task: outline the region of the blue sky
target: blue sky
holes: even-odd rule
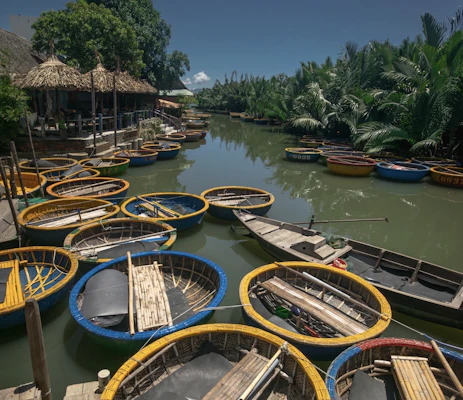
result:
[[[329,1],[297,0],[278,1],[274,0],[236,0],[232,2],[221,0],[156,0],[154,5],[172,28],[171,48],[186,52],[190,56],[191,70],[182,79],[191,81],[190,88],[211,87],[216,79],[222,80],[226,72],[229,76],[233,70],[244,73],[269,76],[282,72],[292,75],[302,61],[313,60],[320,63],[328,56],[335,58],[341,51],[346,41],[353,41],[362,46],[372,39],[381,40],[389,39],[397,44],[407,36],[413,37],[421,31],[420,14],[430,11],[440,22],[452,15],[463,4],[462,0],[333,0]],[[2,10],[0,17],[0,28],[9,29],[8,15],[17,14],[36,16],[45,10],[62,8],[67,0],[1,0]],[[194,83],[196,74],[198,79],[200,83]]]

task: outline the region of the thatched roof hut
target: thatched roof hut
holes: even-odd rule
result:
[[[90,71],[83,76],[91,80],[91,74],[93,71],[94,86],[96,91],[102,93],[108,93],[113,91],[113,79],[114,73],[108,71],[99,61],[97,65],[92,71]]]

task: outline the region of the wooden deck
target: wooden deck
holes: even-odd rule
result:
[[[13,219],[7,200],[3,199],[0,199],[0,243],[8,243],[17,240],[17,234]],[[12,199],[13,203],[18,215],[19,199]]]
[[[67,387],[65,396],[63,400],[99,400],[102,394],[95,393],[98,388],[98,384],[97,380],[92,382],[89,382],[71,385]]]
[[[277,277],[274,277],[258,285],[262,287],[271,293],[302,309],[302,310],[316,318],[345,336],[349,336],[365,332],[369,328],[327,303],[309,294],[295,288],[288,283]]]
[[[5,389],[0,390],[0,400],[42,400],[41,392],[35,385],[34,383],[27,383],[16,387]]]
[[[172,325],[172,320],[169,302],[167,296],[163,276],[156,261],[153,265],[140,266],[134,267],[133,272],[135,300],[135,304],[137,316],[137,331],[141,332],[161,326],[168,325]]]

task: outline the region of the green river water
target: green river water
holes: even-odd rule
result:
[[[158,162],[152,166],[129,169],[122,178],[130,181],[129,195],[161,191],[181,191],[199,194],[205,189],[225,185],[238,185],[262,188],[273,193],[277,198],[268,216],[285,221],[308,221],[313,213],[319,219],[367,218],[387,216],[391,222],[329,224],[323,226],[325,230],[427,260],[454,269],[463,270],[462,257],[463,191],[436,185],[428,181],[403,184],[381,180],[373,174],[365,178],[349,178],[332,175],[325,166],[292,162],[285,160],[285,147],[298,147],[297,138],[275,128],[242,122],[219,115],[211,118],[210,132],[204,141],[193,143],[185,143],[177,159]],[[70,316],[67,298],[41,317],[54,399],[62,398],[68,385],[94,380],[99,369],[108,368],[113,373],[134,351],[111,350],[99,346],[78,327]],[[273,258],[263,251],[255,241],[232,231],[229,222],[221,221],[207,215],[201,225],[179,234],[174,250],[190,252],[211,259],[224,269],[228,278],[228,289],[222,305],[239,304],[238,287],[243,276],[254,268],[272,262]],[[25,326],[0,332],[0,389],[33,381]],[[463,336],[459,330],[412,318],[396,312],[394,318],[418,330],[450,343],[463,346]],[[216,312],[211,322],[242,323],[241,310],[237,308]],[[392,322],[385,335],[417,338],[421,336]],[[320,363],[321,368],[326,368],[329,363]]]

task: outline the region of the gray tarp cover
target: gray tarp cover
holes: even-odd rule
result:
[[[399,400],[400,396],[392,376],[384,376],[377,378],[372,377],[362,371],[357,371],[354,375],[352,385],[349,394],[349,400]]]
[[[288,330],[292,332],[299,333],[295,328],[280,317],[271,313],[265,306],[260,299],[256,298],[250,298],[250,302],[255,311],[268,321],[284,329]]]
[[[6,293],[6,285],[8,281],[12,268],[3,268],[1,269],[0,270],[0,303],[3,303],[5,299]]]
[[[105,269],[90,278],[85,287],[83,303],[81,309],[82,314],[85,318],[90,319],[97,317],[128,314],[128,279],[126,275],[119,271],[110,269]]]

